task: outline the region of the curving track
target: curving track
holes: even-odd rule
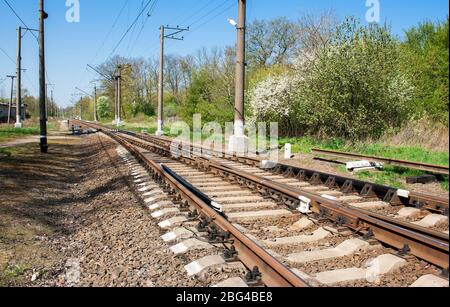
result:
[[[424,215],[433,217],[448,212],[448,202],[428,196],[420,195],[421,209],[411,207],[414,203],[414,195],[398,195],[400,191],[388,189],[392,199],[379,200],[380,187],[364,183],[364,193],[355,193],[355,188],[346,191],[339,186],[337,178],[330,179],[324,184],[321,174],[315,173],[309,179],[306,170],[296,170],[279,165],[271,171],[259,169],[259,160],[233,157],[227,157],[221,153],[209,153],[215,158],[207,159],[196,156],[187,158],[171,159],[169,139],[113,131],[95,124],[81,123],[89,127],[101,130],[116,140],[138,159],[161,185],[172,202],[160,205],[156,203],[149,206],[156,218],[174,222],[168,234],[177,252],[177,246],[189,250],[198,238],[206,239],[211,244],[222,244],[225,248],[222,258],[228,261],[239,260],[249,269],[248,280],[251,284],[259,281],[268,286],[333,286],[337,285],[356,286],[390,285],[407,286],[431,283],[448,285],[448,279],[437,276],[442,270],[448,272],[448,234],[433,225],[427,228],[412,222],[410,217],[402,217],[402,213],[419,211]],[[197,221],[196,230],[187,232],[183,222],[176,221]],[[297,210],[303,203],[310,212],[302,214]],[[139,178],[145,174],[134,174]],[[352,182],[351,186],[359,185]]]

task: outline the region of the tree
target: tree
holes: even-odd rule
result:
[[[97,99],[97,112],[100,119],[102,119],[102,120],[111,118],[111,114],[109,111],[109,101],[108,97],[104,96],[102,96]]]
[[[284,17],[269,21],[263,20],[255,20],[248,28],[248,38],[247,40],[248,56],[251,66],[256,67],[266,67],[274,65],[280,65],[289,63],[296,48],[297,44],[296,35],[297,27],[295,24]]]
[[[449,20],[448,19],[443,23],[438,23],[426,22],[414,27],[406,32],[406,40],[402,45],[402,52],[404,55],[404,63],[403,68],[412,80],[416,90],[415,90],[413,102],[415,115],[419,118],[425,115],[448,125],[449,111]]]
[[[270,76],[256,87],[251,96],[251,105],[257,119],[280,121],[282,133],[293,135],[311,134],[327,137],[341,137],[351,140],[360,140],[380,137],[389,128],[401,126],[408,117],[408,109],[414,89],[408,79],[401,71],[401,60],[398,42],[393,38],[388,27],[375,25],[363,27],[355,20],[350,18],[340,25],[325,48],[319,49],[309,65],[296,66],[291,73],[274,76]]]

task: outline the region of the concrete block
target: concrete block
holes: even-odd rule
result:
[[[233,222],[235,221],[263,219],[266,218],[275,218],[288,217],[292,215],[291,211],[285,210],[267,210],[267,211],[245,212],[229,213],[228,216],[229,220]]]
[[[219,197],[214,199],[214,201],[220,203],[224,205],[231,204],[239,202],[240,203],[250,203],[261,202],[265,200],[262,197],[258,196],[234,196],[232,197]]]
[[[332,234],[323,228],[318,228],[314,233],[310,235],[306,235],[296,236],[292,237],[278,238],[274,240],[269,240],[263,241],[263,243],[269,246],[276,246],[294,244],[300,244],[316,242],[324,239],[330,236]]]
[[[351,239],[344,242],[338,246],[334,248],[327,249],[315,251],[296,253],[290,255],[286,258],[291,262],[296,263],[304,263],[322,260],[340,258],[351,255],[357,252],[366,250],[371,246],[368,242],[358,239]]]
[[[222,205],[225,211],[230,211],[234,210],[245,209],[249,210],[249,209],[253,210],[262,209],[275,209],[279,207],[276,203],[268,202],[259,202],[261,203],[256,203],[252,204],[248,203],[226,204]]]
[[[301,231],[310,227],[314,225],[314,223],[310,220],[307,218],[305,217],[300,220],[301,221],[296,222],[292,227],[291,225],[291,229],[295,231]]]
[[[362,280],[366,279],[367,270],[359,268],[350,268],[346,269],[338,270],[323,272],[319,273],[314,276],[315,279],[322,284],[328,285],[332,285],[345,282],[350,282],[355,281]]]
[[[148,206],[148,209],[153,212],[154,211],[167,208],[175,208],[174,204],[170,201],[162,201],[155,204],[151,205]]]
[[[158,224],[159,227],[163,229],[168,229],[172,227],[176,227],[181,225],[183,223],[188,221],[187,217],[183,216],[178,216],[167,220],[163,221]]]
[[[201,273],[206,270],[213,267],[226,265],[226,261],[221,257],[223,256],[215,255],[213,256],[207,256],[199,260],[193,262],[185,266],[185,270],[188,272],[188,276],[194,276]]]
[[[163,195],[156,195],[158,196],[151,197],[144,200],[145,203],[148,204],[153,204],[160,201],[167,200],[167,196]]]
[[[157,188],[154,189],[154,190],[144,193],[142,196],[146,197],[158,195],[164,195],[164,193],[161,189]]]
[[[155,212],[151,214],[152,217],[156,219],[159,219],[165,216],[170,215],[175,215],[180,213],[179,209],[177,208],[167,208]]]
[[[449,280],[433,275],[425,275],[420,278],[413,284],[409,287],[416,288],[440,288],[449,287]]]
[[[197,239],[188,239],[188,240],[171,247],[170,249],[173,253],[177,255],[186,253],[187,252],[193,250],[208,250],[214,248],[211,244],[201,241]]]
[[[212,287],[215,288],[247,288],[248,286],[242,278],[238,277],[234,278],[231,278],[224,281]]]
[[[390,254],[386,254],[378,257],[372,261],[368,263],[367,276],[368,280],[372,282],[376,281],[380,276],[392,273],[402,267],[407,265],[407,261],[404,259],[394,255]]]
[[[446,224],[448,224],[449,220],[447,216],[436,214],[431,214],[427,216],[422,220],[418,222],[414,223],[415,224],[426,228],[430,228]]]
[[[350,205],[354,207],[367,210],[371,210],[384,209],[390,207],[390,204],[385,202],[380,201],[377,201],[373,202],[355,203],[351,203]]]
[[[179,240],[184,240],[192,238],[196,234],[198,234],[198,231],[194,228],[190,229],[182,228],[177,228],[172,231],[167,233],[160,237],[166,242],[171,242]]]
[[[420,217],[422,211],[419,209],[414,208],[410,207],[406,207],[402,209],[401,209],[396,216],[396,218],[403,219],[411,218],[414,219]]]

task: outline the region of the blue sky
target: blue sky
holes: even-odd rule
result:
[[[90,82],[96,76],[86,70],[86,63],[97,65],[106,60],[125,31],[136,17],[141,7],[148,0],[80,0],[80,23],[68,23],[65,17],[67,9],[64,0],[46,0],[46,9],[50,16],[46,23],[46,56],[49,81],[55,85],[55,97],[60,105],[65,106],[70,103],[70,97],[76,86],[86,90],[91,90]],[[160,24],[170,25],[191,26],[191,32],[187,34],[183,42],[169,41],[166,46],[166,53],[185,54],[194,52],[201,47],[212,47],[233,44],[235,40],[235,30],[225,21],[230,17],[235,18],[237,14],[237,0],[159,0],[152,15],[147,21],[139,37],[137,36],[143,24],[142,18],[115,52],[123,56],[146,57],[156,56],[158,51],[159,29]],[[267,19],[282,16],[295,19],[305,13],[317,14],[324,10],[334,9],[340,18],[351,15],[364,20],[367,9],[365,0],[248,0],[248,18],[250,22],[255,19]],[[404,30],[425,20],[435,21],[444,19],[449,14],[448,0],[380,0],[381,8],[381,20],[390,23],[396,35],[402,36]],[[17,36],[16,29],[21,23],[3,1],[0,0],[0,47],[15,61],[16,55]],[[23,67],[27,69],[23,79],[23,84],[32,94],[37,95],[38,83],[38,47],[35,38],[27,33],[23,40]],[[36,28],[38,24],[37,15],[38,0],[7,0],[29,27]],[[9,92],[9,80],[3,81],[6,74],[15,74],[15,65],[0,49],[0,95],[6,97]],[[112,26],[122,7],[125,7],[114,28]],[[111,34],[107,37],[109,30]]]

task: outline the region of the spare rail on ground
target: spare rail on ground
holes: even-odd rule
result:
[[[449,167],[424,163],[393,159],[359,154],[342,152],[329,150],[317,149],[312,149],[313,154],[345,158],[346,159],[362,159],[369,160],[372,162],[378,162],[388,164],[395,166],[418,170],[440,175],[449,176]]]

